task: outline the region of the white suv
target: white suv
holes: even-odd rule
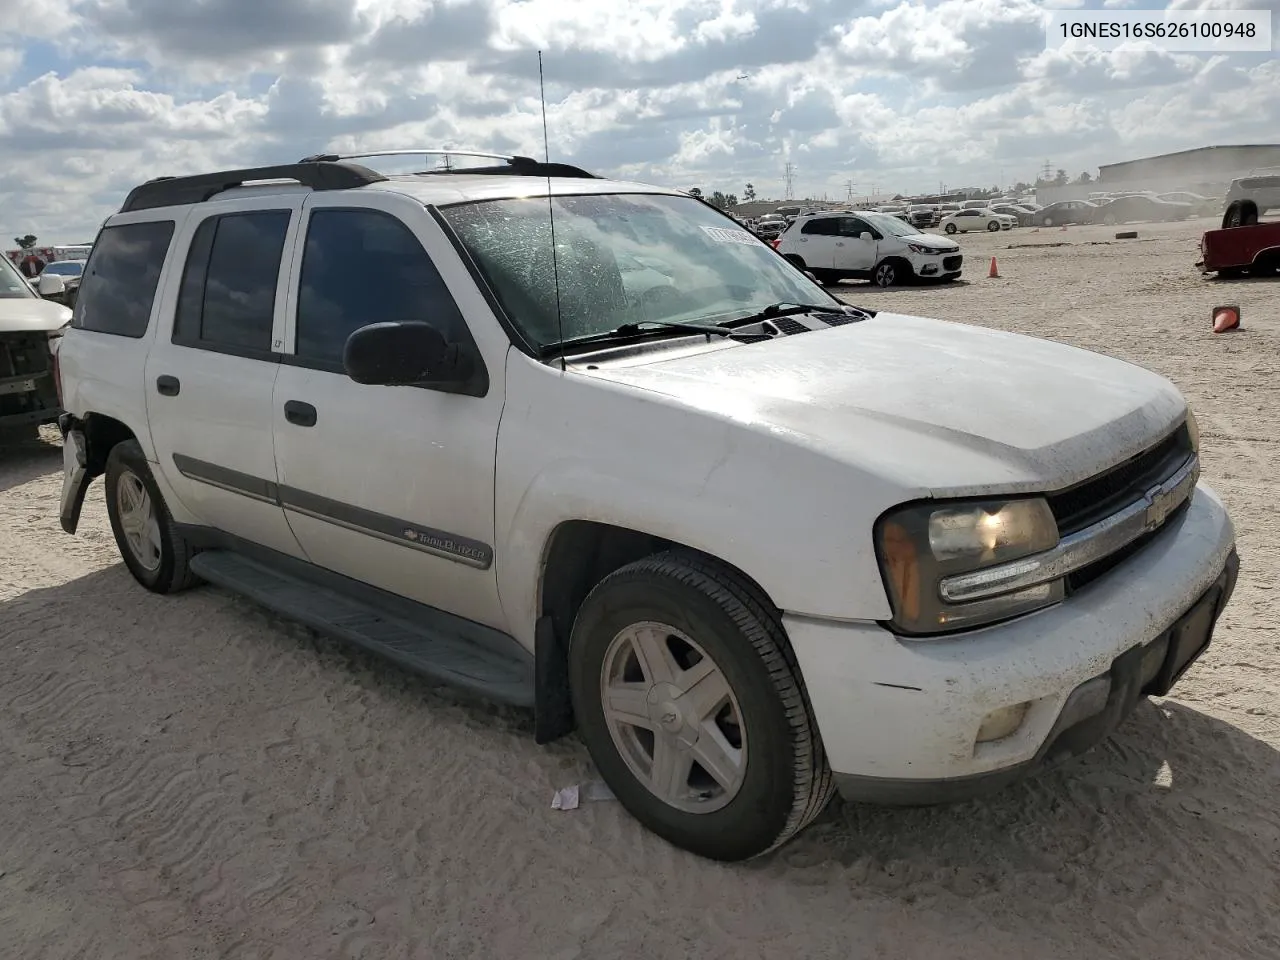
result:
[[[1035,338],[844,305],[719,211],[688,195],[524,159],[387,178],[350,158],[322,157],[286,166],[153,181],[136,188],[99,234],[59,357],[64,406],[63,528],[73,534],[89,481],[103,475],[109,518],[126,567],[146,589],[167,594],[206,580],[440,680],[531,709],[540,743],[578,729],[601,774],[628,810],[660,836],[704,856],[734,861],[773,849],[814,819],[837,789],[852,800],[932,802],[970,796],[1077,753],[1110,733],[1143,694],[1164,694],[1206,647],[1238,571],[1232,525],[1217,495],[1199,483],[1198,432],[1183,397],[1163,378],[1127,363]]]
[[[867,279],[882,287],[909,282],[914,279],[953,280],[960,276],[963,260],[958,243],[926,232],[897,217],[872,211],[841,211],[812,214],[798,218],[772,246],[796,267],[811,272],[820,283],[834,283],[846,278]]]

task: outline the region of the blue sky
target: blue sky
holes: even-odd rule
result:
[[[1081,55],[1045,50],[1042,4],[1028,0],[642,0],[624,4],[573,0],[0,0],[0,229],[3,238],[31,232],[52,243],[89,237],[134,183],[152,176],[289,160],[323,150],[442,146],[541,154],[536,51],[545,50],[552,155],[606,174],[740,194],[749,181],[760,195],[781,198],[786,163],[791,162],[799,194],[843,196],[850,180],[856,193],[1031,180],[1046,160],[1074,175],[1117,160],[1203,145],[1280,140],[1280,61],[1270,54],[1172,54],[1155,51]],[[1177,0],[1174,6],[1269,9],[1280,28],[1280,0]],[[1059,2],[1054,7],[1161,9],[1163,4]]]

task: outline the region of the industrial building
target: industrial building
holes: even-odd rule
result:
[[[1163,191],[1188,190],[1213,195],[1222,195],[1233,179],[1261,173],[1280,174],[1280,144],[1265,145],[1236,145],[1212,146],[1100,166],[1097,190],[1137,189]]]

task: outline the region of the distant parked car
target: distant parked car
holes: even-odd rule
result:
[[[1003,229],[1010,229],[1017,224],[1017,218],[1006,214],[1002,214],[986,209],[974,209],[970,208],[957,211],[943,218],[941,222],[942,229],[949,234],[982,230],[997,232]]]
[[[1158,199],[1173,202],[1190,204],[1193,208],[1196,216],[1218,216],[1223,209],[1223,200],[1219,197],[1207,197],[1196,193],[1184,191],[1176,191],[1156,195]]]
[[[1067,200],[1048,204],[1037,211],[1035,222],[1045,227],[1072,224],[1087,224],[1096,222],[1095,217],[1098,210],[1098,205],[1089,201],[1079,200]]]
[[[1019,226],[1029,226],[1035,223],[1035,211],[1029,208],[1014,204],[1000,204],[992,207],[991,210],[996,213],[1016,217]]]
[[[1260,215],[1265,215],[1270,209],[1280,209],[1280,175],[1271,175],[1235,179],[1230,185],[1224,201],[1228,204],[1238,200],[1250,200],[1255,204]]]
[[[1099,205],[1095,213],[1095,220],[1110,225],[1127,222],[1142,221],[1174,221],[1183,219],[1194,215],[1195,209],[1191,204],[1167,201],[1144,195],[1133,195],[1115,199]]]
[[[925,234],[896,217],[872,211],[849,211],[801,216],[774,245],[775,249],[796,267],[813,273],[820,282],[831,283],[847,278],[866,279],[881,287],[897,285],[916,279],[947,281],[957,278],[961,273],[963,258],[957,243],[935,235]]]

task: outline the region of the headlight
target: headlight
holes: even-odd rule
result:
[[[877,549],[894,614],[893,627],[904,635],[930,635],[973,627],[1022,614],[1056,603],[1065,596],[1062,580],[975,601],[950,603],[943,598],[939,585],[943,578],[1013,561],[1051,550],[1059,544],[1059,532],[1048,503],[1042,498],[981,501],[917,503],[888,512],[876,526]]]
[[[1186,422],[1192,452],[1198,456],[1200,449],[1200,434],[1197,420],[1192,410],[1188,406]]]

